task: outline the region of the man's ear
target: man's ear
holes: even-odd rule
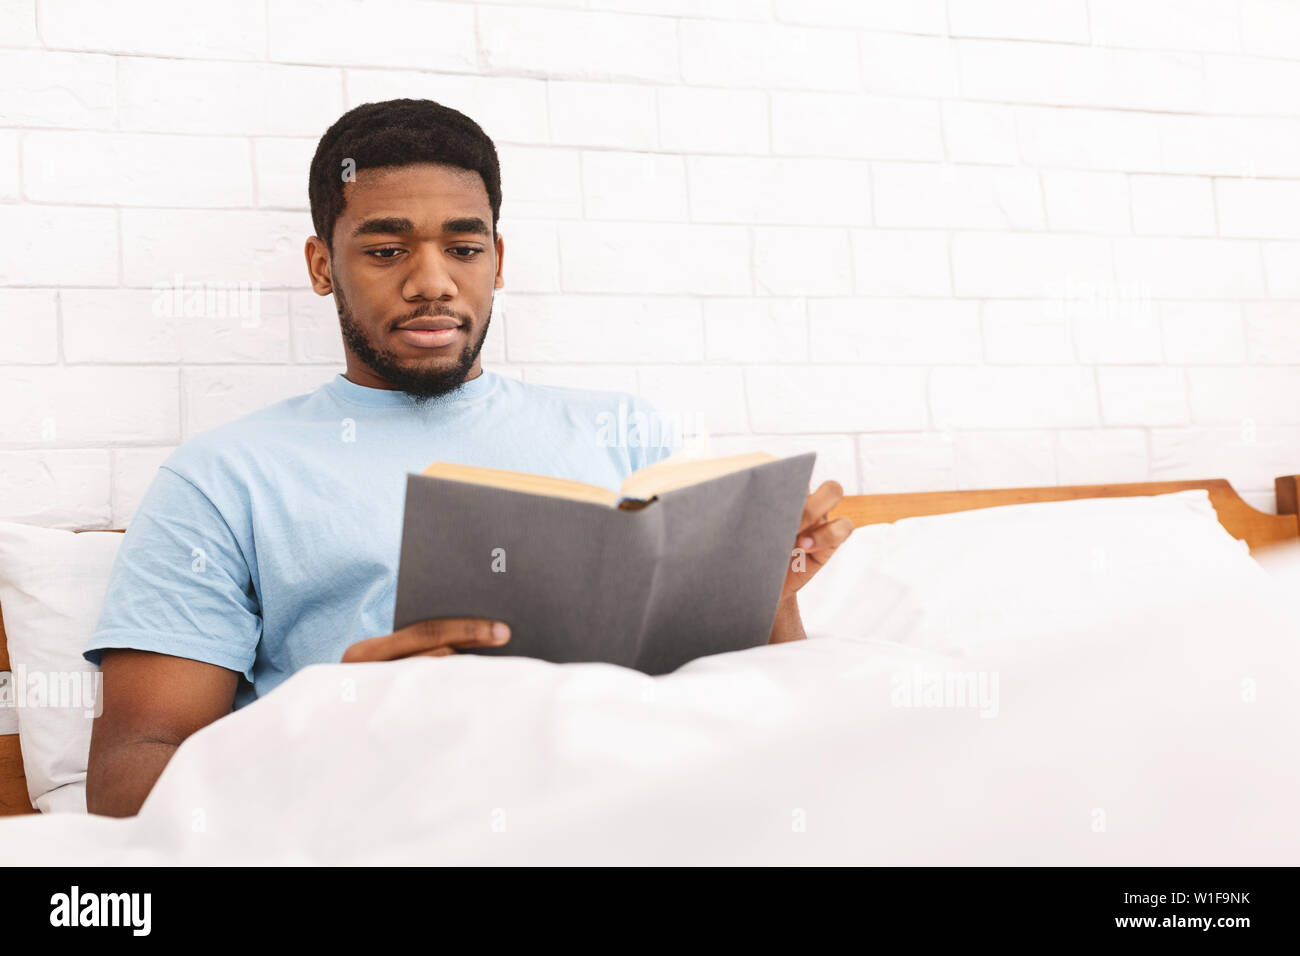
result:
[[[307,239],[304,251],[309,275],[309,280],[313,289],[317,294],[322,296],[332,294],[333,288],[330,255],[329,251],[324,242],[316,236],[311,236]]]

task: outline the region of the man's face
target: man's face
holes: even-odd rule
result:
[[[480,373],[479,355],[490,321],[494,288],[502,287],[503,240],[491,238],[491,209],[485,187],[478,173],[430,164],[360,170],[344,187],[345,207],[334,228],[331,252],[316,238],[308,240],[307,256],[315,291],[334,293],[347,355],[348,379],[364,386],[399,389],[420,398],[444,394]]]

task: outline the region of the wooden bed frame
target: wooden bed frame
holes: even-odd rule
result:
[[[1014,504],[1093,498],[1157,495],[1192,489],[1206,489],[1221,524],[1233,537],[1246,541],[1252,553],[1286,541],[1300,539],[1300,474],[1275,478],[1276,516],[1257,510],[1245,502],[1225,479],[1041,487],[847,496],[831,516],[850,516],[855,526],[891,522],[904,518],[947,513]],[[0,735],[0,816],[35,813],[29,802],[17,734]],[[0,671],[11,670],[1,610],[0,611]]]

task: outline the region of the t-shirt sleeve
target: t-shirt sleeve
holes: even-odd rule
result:
[[[201,661],[241,672],[249,681],[263,624],[248,561],[233,530],[209,497],[188,480],[165,465],[156,474],[127,529],[111,571],[101,615],[83,656],[97,666],[105,648],[133,648]]]

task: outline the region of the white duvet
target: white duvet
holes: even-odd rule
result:
[[[0,821],[0,857],[7,864],[645,864],[1294,864],[1300,861],[1300,634],[1300,577],[1292,573],[1243,592],[1190,595],[1179,606],[1125,611],[1102,626],[1056,629],[1049,642],[1028,623],[979,653],[958,657],[909,647],[906,622],[888,614],[871,637],[833,635],[703,659],[660,679],[605,665],[557,666],[525,659],[455,658],[308,667],[265,698],[198,732],[179,749],[138,816],[128,820],[61,814]]]

